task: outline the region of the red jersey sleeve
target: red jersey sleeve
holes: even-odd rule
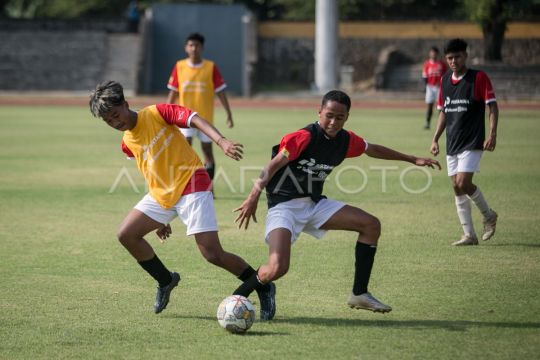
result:
[[[442,86],[442,76],[441,79],[439,83],[440,91],[438,93],[437,109],[440,110],[444,109],[443,108],[443,103]]]
[[[475,87],[474,91],[475,93],[474,98],[483,100],[487,104],[496,101],[496,97],[490,80],[486,73],[482,71],[478,71],[476,77],[475,83]]]
[[[169,78],[167,86],[168,89],[171,90],[178,92],[178,83],[177,68],[176,64],[174,65]]]
[[[214,63],[213,72],[213,76],[214,90],[216,93],[221,91],[225,89],[226,88],[226,84],[220,72],[218,67]]]
[[[121,148],[125,155],[129,158],[134,158],[134,154],[132,152],[127,146],[124,142],[123,139],[121,143]]]
[[[361,137],[357,135],[351,131],[348,131],[349,135],[350,135],[349,142],[349,146],[346,154],[346,158],[357,157],[361,155],[366,151],[367,147],[366,141]]]
[[[156,107],[158,111],[163,118],[168,124],[175,125],[181,128],[189,128],[191,119],[196,113],[189,109],[179,105],[171,104],[157,104]]]
[[[308,145],[311,139],[311,135],[310,132],[302,128],[301,130],[285,135],[282,139],[280,143],[279,152],[284,154],[290,161],[292,161],[298,158],[302,151],[304,151]]]

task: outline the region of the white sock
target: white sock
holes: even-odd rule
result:
[[[472,195],[468,196],[475,204],[478,208],[482,214],[485,219],[489,219],[492,215],[492,211],[488,205],[484,197],[482,192],[480,190],[478,186],[476,190]]]
[[[465,235],[476,237],[473,224],[471,211],[470,200],[467,195],[461,195],[459,196],[455,196],[455,202],[459,219],[463,229]]]

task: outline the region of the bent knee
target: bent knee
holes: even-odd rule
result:
[[[203,257],[210,263],[214,265],[219,266],[223,263],[222,259],[224,254],[224,251],[214,250],[210,250],[212,251],[204,251],[203,253]]]
[[[360,232],[374,238],[378,238],[380,236],[381,230],[381,223],[379,219],[377,217],[371,216],[367,222],[365,223]]]
[[[124,245],[128,244],[133,241],[134,238],[133,234],[131,234],[129,230],[124,228],[122,228],[118,230],[117,234],[117,238],[120,243]]]

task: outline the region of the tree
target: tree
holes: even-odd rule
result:
[[[463,8],[469,19],[479,24],[482,30],[484,41],[484,60],[489,61],[502,61],[502,49],[507,22],[512,19],[522,19],[538,8],[538,0],[462,0]]]

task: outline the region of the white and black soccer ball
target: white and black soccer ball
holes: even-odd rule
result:
[[[217,318],[220,325],[229,332],[239,334],[246,332],[252,325],[255,319],[255,311],[252,303],[246,297],[239,295],[232,295],[224,299],[220,304],[217,311]]]

